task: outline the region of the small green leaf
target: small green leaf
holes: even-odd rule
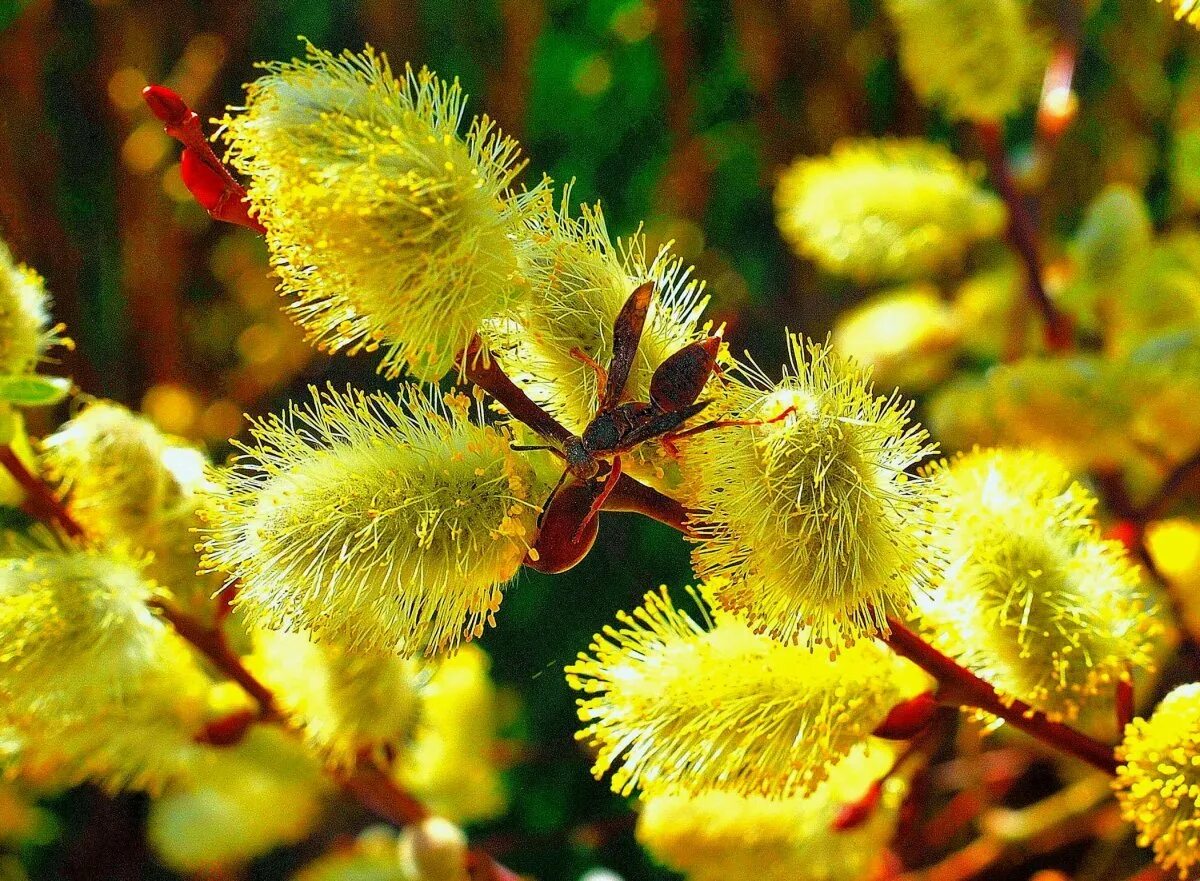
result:
[[[0,376],[0,400],[20,406],[47,406],[55,404],[63,400],[71,390],[71,381],[67,378],[32,375]]]

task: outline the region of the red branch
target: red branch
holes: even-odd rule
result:
[[[1043,317],[1047,347],[1052,351],[1059,352],[1071,349],[1074,343],[1073,334],[1069,319],[1051,301],[1045,289],[1036,227],[1028,205],[1016,185],[1003,144],[1001,127],[995,123],[980,123],[975,127],[989,167],[992,179],[1008,210],[1007,237],[1012,248],[1022,260],[1025,268],[1027,296]]]
[[[31,472],[10,445],[0,446],[0,464],[22,488],[26,495],[26,510],[33,516],[45,522],[56,522],[71,538],[78,539],[84,537],[84,530],[69,512],[64,504],[51,490],[41,478]]]
[[[889,618],[890,634],[886,640],[893,650],[917,664],[940,682],[938,697],[946,703],[977,708],[993,714],[1051,747],[1075,757],[1113,776],[1118,765],[1113,748],[1073,728],[1050,720],[1041,712],[1018,700],[1005,701],[997,693],[995,688],[934,648],[897,619]]]

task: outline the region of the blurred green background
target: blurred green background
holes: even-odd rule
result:
[[[473,112],[488,111],[523,142],[533,176],[575,181],[574,200],[602,201],[614,233],[629,233],[643,223],[652,244],[674,239],[677,251],[696,264],[735,351],[749,347],[764,366],[783,357],[783,327],[824,336],[836,311],[863,294],[847,282],[824,277],[786,251],[773,222],[772,189],[777,174],[797,155],[823,153],[842,136],[885,133],[925,135],[973,153],[950,124],[917,104],[898,72],[891,29],[874,0],[400,0],[59,0],[0,0],[0,233],[17,256],[42,272],[79,347],[63,358],[84,391],[142,407],[167,430],[208,442],[220,456],[250,415],[275,410],[311,382],[381,386],[369,358],[328,359],[311,351],[279,311],[263,248],[251,234],[213,224],[188,198],[178,179],[177,150],[141,105],[139,90],[148,80],[171,84],[208,117],[237,102],[256,61],[289,58],[298,52],[297,34],[333,51],[370,42],[397,63],[424,64],[465,84]],[[669,877],[639,854],[628,806],[588,773],[589,757],[574,741],[574,700],[560,672],[599,628],[657,584],[688,580],[687,549],[674,533],[625,515],[606,516],[598,550],[577,570],[553,579],[525,573],[508,594],[497,628],[485,636],[497,679],[512,697],[511,812],[472,836],[514,868],[549,881],[574,879],[601,865],[629,879]],[[1057,39],[1081,40],[1080,93],[1082,112],[1046,173],[1041,218],[1050,232],[1070,231],[1083,204],[1107,182],[1122,180],[1143,189],[1166,221],[1161,196],[1174,119],[1197,113],[1184,45],[1196,37],[1150,0],[1100,0],[1090,3],[1034,2],[1048,45]],[[56,804],[64,835],[23,855],[38,878],[164,878],[139,840],[140,801],[84,791]],[[284,878],[306,855],[288,852],[255,863],[247,878]],[[1010,134],[1018,165],[1033,113],[1012,123]]]

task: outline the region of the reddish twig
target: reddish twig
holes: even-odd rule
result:
[[[11,446],[3,445],[0,449],[0,464],[21,487],[26,495],[26,508],[31,515],[42,521],[57,523],[70,538],[79,539],[84,536],[84,530],[67,509],[63,503],[40,477],[32,473],[21,460]]]
[[[1135,520],[1139,525],[1144,526],[1150,522],[1163,516],[1200,470],[1200,450],[1198,450],[1174,468],[1151,498],[1137,510]]]
[[[947,703],[980,709],[998,717],[1055,749],[1073,756],[1113,776],[1118,764],[1112,748],[1067,725],[1051,721],[1041,712],[1018,700],[1005,701],[992,686],[938,651],[898,620],[889,617],[890,633],[886,640],[893,650],[917,664],[939,682],[939,698]]]
[[[1045,288],[1036,227],[1029,209],[1013,178],[1002,140],[1002,131],[999,123],[978,123],[976,129],[993,181],[1008,210],[1007,237],[1011,246],[1023,262],[1026,276],[1026,292],[1032,304],[1040,313],[1044,321],[1046,342],[1049,350],[1059,352],[1069,350],[1074,345],[1073,332],[1067,316],[1058,309],[1050,299]]]

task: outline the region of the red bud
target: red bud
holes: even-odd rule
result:
[[[859,800],[843,806],[839,811],[832,824],[832,828],[836,831],[848,831],[859,827],[868,820],[878,803],[882,793],[882,783],[876,780]]]
[[[875,736],[892,740],[908,740],[923,730],[933,717],[939,705],[933,694],[926,692],[896,705],[881,724],[872,732]]]
[[[188,148],[183,151],[181,159],[181,176],[186,186],[202,207],[211,212],[218,207],[227,190],[227,181],[204,161],[194,150]]]
[[[148,85],[143,89],[142,94],[144,100],[154,115],[168,126],[176,127],[180,125],[192,114],[191,110],[179,95],[172,90],[162,85]]]
[[[240,710],[223,717],[214,720],[206,725],[202,731],[195,738],[197,742],[215,746],[231,746],[240,742],[244,737],[251,724],[256,720],[257,714],[249,710]]]

